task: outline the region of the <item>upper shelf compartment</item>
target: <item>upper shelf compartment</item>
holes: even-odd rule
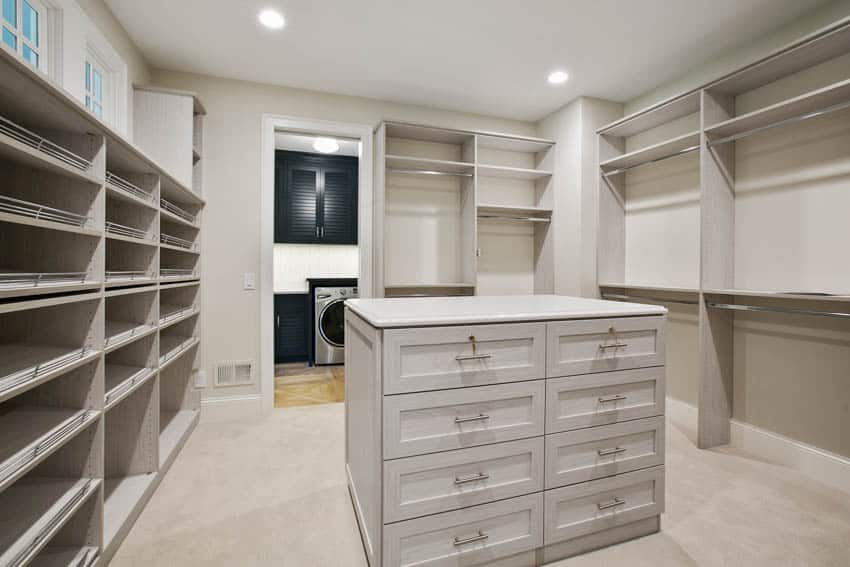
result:
[[[700,139],[700,132],[692,132],[687,134],[680,136],[601,162],[600,167],[606,176],[616,175],[638,167],[695,151],[699,149]]]
[[[403,156],[387,155],[386,160],[387,172],[401,174],[420,174],[424,175],[435,174],[443,174],[465,176],[473,176],[474,164],[470,163],[448,160]]]
[[[700,94],[698,90],[667,100],[645,109],[627,116],[598,130],[596,133],[611,137],[627,138],[700,111]]]
[[[386,123],[385,149],[387,173],[436,174],[472,176],[474,172],[474,135],[452,130],[397,123]]]

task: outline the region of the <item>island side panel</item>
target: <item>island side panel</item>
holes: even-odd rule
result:
[[[382,331],[371,326],[350,310],[346,308],[345,321],[346,348],[345,352],[346,466],[349,488],[366,555],[370,565],[376,567],[381,566],[382,492],[382,406]]]

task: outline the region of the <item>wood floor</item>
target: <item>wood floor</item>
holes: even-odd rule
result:
[[[344,365],[310,367],[303,363],[275,365],[275,407],[279,408],[336,403],[344,401]]]

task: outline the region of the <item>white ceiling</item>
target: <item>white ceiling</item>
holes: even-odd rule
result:
[[[580,94],[624,102],[684,73],[693,66],[749,42],[825,2],[819,0],[181,0],[105,0],[153,67],[380,99],[527,120],[538,120]],[[285,29],[275,32],[259,27],[256,15],[263,8],[276,7],[288,20]],[[567,69],[572,78],[562,87],[549,86],[545,76],[555,68]]]
[[[276,132],[275,137],[275,149],[294,151],[310,153],[319,153],[312,147],[317,137],[284,132]],[[359,156],[359,148],[360,144],[359,140],[352,140],[341,138],[335,138],[340,148],[332,155],[355,156]]]

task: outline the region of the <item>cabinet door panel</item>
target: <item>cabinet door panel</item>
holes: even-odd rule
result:
[[[285,162],[282,168],[277,169],[276,182],[278,186],[276,192],[276,242],[297,243],[315,243],[320,241],[317,229],[318,223],[318,191],[321,173],[319,168]]]
[[[309,357],[310,322],[309,313],[309,294],[280,294],[275,296],[275,363],[308,361]]]
[[[321,204],[321,218],[320,223],[322,228],[321,241],[328,244],[357,244],[357,171],[356,167],[324,167]]]

